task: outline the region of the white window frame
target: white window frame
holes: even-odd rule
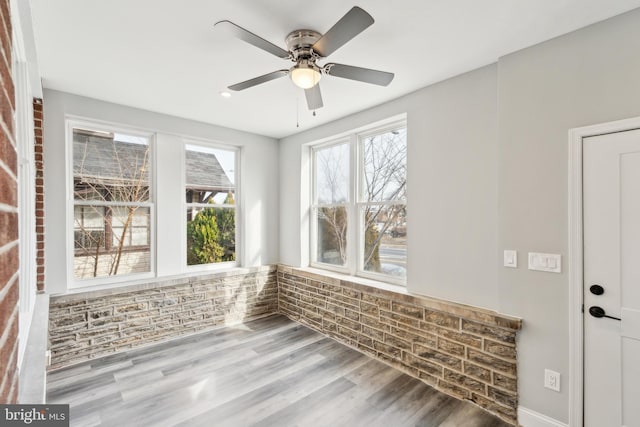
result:
[[[87,120],[77,118],[67,117],[66,122],[66,182],[66,216],[67,224],[66,231],[67,275],[70,290],[74,289],[102,285],[119,284],[136,280],[147,279],[156,277],[156,217],[157,199],[156,176],[157,172],[156,145],[155,133],[150,131],[138,129],[123,125],[99,121]],[[84,279],[76,279],[74,269],[74,257],[75,253],[74,236],[74,206],[79,205],[90,206],[96,204],[89,201],[79,203],[74,199],[73,182],[73,128],[91,129],[97,131],[118,133],[146,138],[149,140],[150,158],[152,163],[151,172],[149,177],[151,189],[149,202],[115,202],[103,201],[98,204],[102,206],[137,206],[149,208],[150,216],[150,271],[141,273],[120,274],[113,276],[107,276]]]
[[[310,266],[315,267],[351,275],[355,275],[355,263],[352,254],[354,247],[355,227],[351,226],[353,220],[355,220],[353,205],[355,188],[354,175],[352,171],[355,153],[355,149],[352,136],[335,139],[322,143],[311,146],[310,154],[311,158],[311,188],[310,192],[311,196],[310,217]],[[349,149],[349,165],[348,194],[347,201],[342,203],[325,203],[321,204],[317,203],[317,196],[316,189],[317,187],[316,176],[317,165],[315,159],[315,153],[319,150],[346,144]],[[344,266],[335,265],[316,261],[317,257],[317,242],[318,222],[315,214],[316,210],[325,207],[344,207],[347,212],[347,242],[346,246],[347,258],[346,262]]]
[[[181,165],[182,165],[181,186],[182,214],[182,236],[181,241],[182,248],[181,252],[183,269],[188,272],[214,271],[234,268],[242,265],[242,255],[243,251],[242,244],[241,202],[240,159],[242,151],[241,147],[214,141],[191,138],[183,139]],[[186,186],[186,156],[187,146],[199,146],[205,148],[223,150],[234,152],[235,156],[234,163],[234,205],[217,205],[217,207],[233,208],[235,211],[235,240],[236,244],[235,253],[235,261],[229,261],[214,263],[191,265],[187,265],[187,219],[186,212],[189,207],[196,207],[211,208],[213,205],[193,203],[187,203],[185,198]]]
[[[399,277],[364,270],[363,259],[365,234],[363,228],[363,222],[360,217],[362,207],[369,205],[385,206],[400,205],[407,205],[407,200],[401,200],[374,202],[368,202],[363,200],[363,176],[364,154],[363,145],[366,138],[401,128],[407,128],[406,118],[388,121],[384,123],[353,131],[341,136],[335,137],[310,145],[311,179],[309,217],[310,217],[309,264],[312,267],[398,285],[406,286],[406,277]],[[345,143],[349,144],[350,159],[349,166],[349,195],[347,203],[318,204],[316,190],[316,161],[315,154],[317,150]],[[347,210],[347,261],[343,267],[317,261],[317,220],[315,213],[318,208],[344,206]]]

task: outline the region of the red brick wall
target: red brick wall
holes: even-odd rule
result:
[[[35,141],[35,160],[36,186],[35,190],[36,198],[36,236],[37,254],[36,258],[37,268],[37,291],[44,291],[45,275],[44,248],[45,250],[44,223],[44,176],[43,153],[43,108],[42,99],[34,97],[33,102]]]
[[[15,107],[14,87],[11,72],[11,52],[12,44],[9,0],[0,0],[0,403],[15,403],[17,399],[18,381],[17,363],[18,353],[18,271],[19,265],[17,191],[17,154],[13,128],[13,118]]]

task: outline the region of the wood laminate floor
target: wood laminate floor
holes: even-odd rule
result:
[[[48,374],[47,403],[70,403],[71,426],[190,426],[240,427],[247,426],[345,426],[390,427],[413,426],[438,427],[509,427],[504,422],[469,403],[456,400],[397,370],[279,315],[275,315],[234,327],[229,327],[107,357],[60,370]]]

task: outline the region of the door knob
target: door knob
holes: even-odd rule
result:
[[[601,295],[604,293],[604,289],[601,285],[595,284],[589,288],[589,289],[592,294],[597,295]]]
[[[620,321],[622,319],[615,317],[606,315],[606,314],[605,310],[601,307],[597,306],[593,306],[589,308],[589,312],[593,317],[600,318],[604,317]]]

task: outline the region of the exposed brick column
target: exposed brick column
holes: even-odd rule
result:
[[[19,286],[18,279],[19,259],[18,236],[18,210],[17,153],[14,135],[13,117],[15,108],[14,86],[11,71],[12,57],[11,22],[9,0],[0,0],[0,145],[0,403],[15,403],[18,395],[18,373],[17,369],[18,347],[18,323],[19,313],[18,302]]]
[[[43,152],[43,106],[42,99],[34,97],[33,102],[35,142],[34,148],[35,156],[35,172],[36,184],[35,193],[36,201],[35,205],[36,209],[36,237],[37,253],[36,257],[37,273],[37,289],[39,292],[44,291],[45,277],[45,260],[44,256],[45,248],[44,219],[44,175]]]

